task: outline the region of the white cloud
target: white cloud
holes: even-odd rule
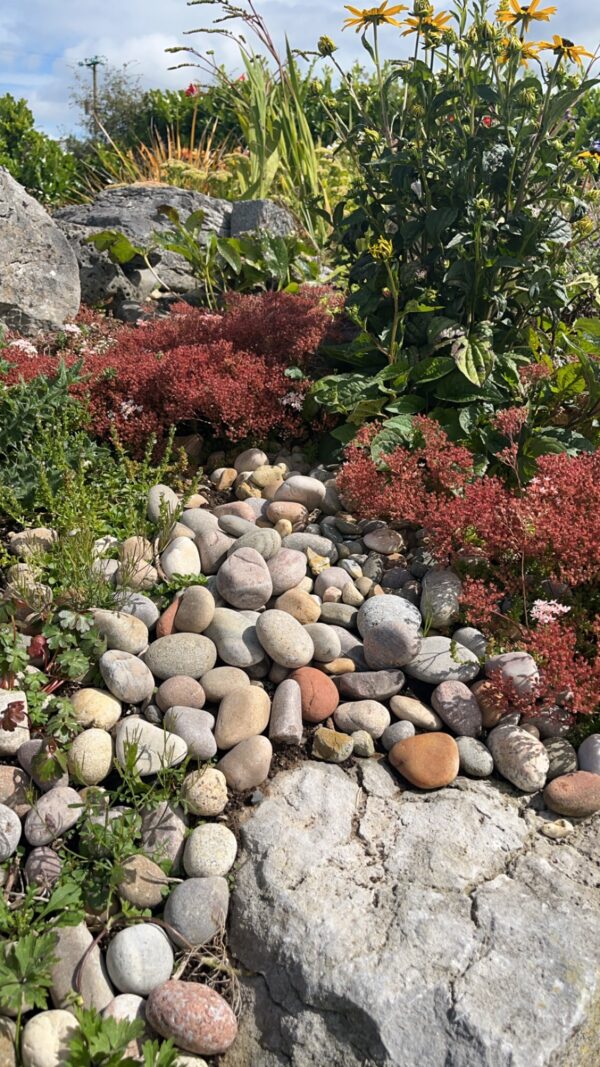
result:
[[[86,57],[103,54],[115,66],[129,62],[144,86],[176,87],[186,83],[195,72],[169,71],[169,67],[185,58],[166,54],[164,49],[174,44],[185,43],[201,48],[214,47],[218,56],[232,66],[236,63],[235,46],[214,37],[184,36],[183,31],[210,21],[211,9],[207,6],[188,7],[184,0],[49,0],[27,0],[5,0],[0,17],[0,93],[10,91],[27,98],[41,127],[52,133],[63,132],[76,125],[77,116],[69,106],[69,93],[73,80],[73,66]],[[345,14],[342,0],[300,3],[295,0],[257,0],[280,47],[286,34],[294,47],[313,49],[320,34],[327,33],[337,42],[342,66],[366,56],[355,33],[340,31]],[[562,10],[550,24],[541,23],[538,38],[561,32],[594,51],[600,39],[600,8],[586,0],[563,0]],[[383,39],[383,51],[388,56],[405,57],[410,46],[390,29]]]

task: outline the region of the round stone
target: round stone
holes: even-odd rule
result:
[[[279,501],[275,500],[268,505],[266,513],[269,520],[274,523],[281,521],[289,521],[293,527],[300,527],[307,523],[309,511],[301,504],[289,501]]]
[[[168,885],[168,880],[159,865],[142,853],[126,858],[120,865],[122,875],[117,890],[121,898],[140,908],[157,908],[161,903]]]
[[[335,625],[347,629],[351,629],[355,626],[358,608],[342,603],[328,602],[324,602],[321,607],[321,612],[320,619],[323,623]]]
[[[494,763],[491,754],[485,745],[471,736],[458,736],[456,742],[459,750],[460,772],[468,776],[476,778],[487,778],[493,773]]]
[[[169,939],[163,929],[151,923],[143,923],[129,926],[118,932],[110,942],[106,954],[106,965],[112,982],[120,992],[146,996],[155,988],[169,979],[173,969],[174,957]]]
[[[299,685],[301,694],[301,700],[302,718],[308,722],[318,723],[323,721],[333,714],[339,703],[339,692],[334,682],[328,676],[318,669],[310,667],[303,667],[291,674],[291,679]]]
[[[437,685],[446,681],[460,681],[466,683],[476,678],[480,668],[478,658],[465,646],[455,643],[449,638],[442,636],[423,637],[419,653],[411,662],[405,665],[404,669],[409,676],[432,685]],[[379,597],[378,601],[387,598]]]
[[[141,620],[150,629],[155,625],[159,617],[160,613],[159,609],[149,597],[139,592],[129,592],[124,598],[119,601],[121,610]]]
[[[375,749],[373,738],[367,731],[360,730],[352,733],[353,749],[353,754],[360,758],[369,758],[374,755]]]
[[[121,701],[132,704],[139,704],[150,697],[154,689],[154,679],[151,671],[141,659],[129,653],[117,650],[109,650],[102,655],[99,662],[99,669],[105,683],[111,694]]]
[[[305,628],[310,637],[313,642],[314,650],[314,659],[321,663],[327,663],[340,657],[341,653],[341,642],[335,630],[331,626],[318,622],[305,624]]]
[[[292,615],[295,619],[303,625],[307,624],[314,623],[318,620],[321,612],[320,604],[308,593],[298,588],[292,588],[281,595],[275,601],[274,608]]]
[[[446,681],[439,684],[432,693],[431,700],[433,707],[441,719],[456,735],[476,737],[480,735],[482,730],[482,714],[476,699],[470,689],[463,683],[459,681]]]
[[[250,448],[240,453],[234,461],[234,467],[237,473],[252,472],[268,464],[268,458],[265,452],[257,448]]]
[[[309,552],[315,553],[318,557],[323,557],[323,561],[322,566],[327,566],[327,560],[330,563],[337,561],[338,556],[338,552],[335,544],[327,538],[315,533],[303,532],[294,532],[284,538],[282,543],[284,548],[291,549],[302,552],[309,558]]]
[[[78,793],[73,789],[67,786],[56,786],[40,797],[25,819],[25,837],[31,846],[42,846],[47,845],[65,833],[75,825],[83,812],[83,805]]]
[[[261,735],[246,739],[227,752],[225,756],[219,761],[218,768],[225,777],[228,786],[236,792],[242,792],[260,785],[268,776],[273,752],[271,743],[265,736]]]
[[[526,697],[534,695],[539,683],[539,674],[536,662],[530,654],[518,651],[505,653],[489,658],[485,663],[485,673],[487,677],[493,680],[498,676],[505,687],[512,686],[517,696]]]
[[[217,579],[217,589],[221,596],[230,604],[238,609],[255,610],[263,606],[272,597],[272,584],[271,577],[263,557],[254,548],[237,548],[219,568]]]
[[[228,536],[217,527],[198,534],[196,538],[196,544],[200,554],[202,572],[207,575],[215,575],[226,558],[229,551],[235,543],[235,539]]]
[[[150,1026],[165,1039],[172,1039],[179,1049],[203,1055],[219,1055],[226,1052],[235,1039],[237,1032],[237,1023],[233,1012],[225,1000],[215,990],[194,982],[170,981],[155,989],[149,996],[146,1007],[146,1017]]]
[[[137,655],[145,650],[148,644],[149,637],[148,628],[145,623],[135,616],[122,611],[113,611],[102,609],[93,609],[91,613],[96,627],[101,635],[105,637],[108,649],[115,649]]]
[[[368,629],[364,637],[364,653],[368,666],[374,670],[382,670],[401,667],[415,658],[419,653],[422,639],[413,626],[398,620],[388,620],[373,628]]]
[[[268,560],[267,566],[272,579],[273,596],[278,596],[290,589],[296,587],[306,575],[307,560],[305,553],[289,548],[281,548],[273,557]]]
[[[79,1029],[79,1024],[71,1012],[63,1009],[52,1009],[40,1012],[29,1019],[23,1029],[21,1040],[21,1055],[23,1067],[61,1067],[70,1063],[70,1051],[69,1046],[72,1038]]]
[[[277,532],[271,528],[258,528],[255,526],[251,531],[244,534],[237,540],[235,545],[229,554],[245,549],[250,548],[261,556],[265,562],[270,561],[278,553],[282,546],[281,538]]]
[[[271,608],[260,615],[256,622],[256,633],[264,651],[278,664],[289,669],[299,668],[308,664],[313,657],[314,647],[310,636],[299,622],[286,612]]]
[[[314,734],[312,752],[313,758],[333,763],[344,763],[353,753],[354,745],[353,738],[345,733],[323,727],[319,727]]]
[[[336,567],[332,566],[327,568],[317,575],[315,583],[315,593],[321,597],[328,588],[335,588],[341,591],[349,584],[353,584],[351,578],[347,571],[341,567]]]
[[[420,701],[414,698],[402,695],[394,695],[390,701],[390,708],[393,714],[399,719],[410,723],[422,730],[429,731],[442,729],[442,722],[439,716],[435,712]]]
[[[446,733],[426,733],[398,741],[389,752],[390,763],[413,785],[424,790],[441,788],[452,783],[459,773],[459,751],[455,740]]]
[[[24,870],[28,882],[45,890],[51,888],[60,877],[62,870],[62,862],[60,856],[52,849],[48,847],[41,847],[32,849],[25,863]]]
[[[357,620],[358,631],[363,638],[368,631],[375,628],[384,622],[395,621],[404,623],[417,629],[421,627],[422,621],[419,609],[401,596],[385,595],[368,598],[358,611]]]
[[[17,848],[21,837],[22,828],[20,818],[13,810],[4,804],[0,804],[0,862],[6,861],[9,857],[13,855]]]
[[[214,716],[203,710],[176,705],[168,709],[164,716],[164,725],[165,729],[183,739],[187,746],[188,754],[191,758],[202,761],[210,759],[216,754],[217,746],[212,730],[214,723]]]
[[[184,868],[189,878],[221,877],[225,879],[234,864],[237,852],[237,842],[235,836],[229,828],[222,823],[206,823],[193,830],[186,842],[183,860]]]
[[[217,650],[213,642],[206,636],[193,633],[178,633],[160,638],[152,643],[145,654],[144,662],[154,676],[163,680],[179,675],[186,675],[197,679],[216,664]]]
[[[549,756],[543,744],[526,731],[515,726],[499,725],[488,735],[487,742],[497,770],[500,774],[518,788],[527,793],[535,792],[545,786],[549,765]]]
[[[420,610],[422,617],[434,628],[446,629],[459,618],[460,607],[460,597],[462,589],[462,583],[458,575],[451,568],[430,570],[423,576]]]
[[[181,706],[200,709],[204,707],[206,697],[204,687],[196,679],[183,675],[175,675],[161,683],[155,695],[156,704],[163,712],[174,706]]]
[[[206,699],[211,703],[219,703],[230,691],[250,686],[250,679],[244,671],[236,667],[215,667],[202,676],[202,685],[206,695]]]
[[[0,765],[0,804],[5,805],[16,813],[19,818],[24,817],[31,808],[30,791],[30,780],[28,775],[22,768],[5,765]]]
[[[123,766],[127,765],[130,750],[135,750],[135,772],[144,777],[158,773],[162,768],[176,766],[186,758],[188,752],[186,743],[183,739],[136,716],[130,716],[120,722],[116,730],[115,745],[116,760]]]
[[[180,503],[179,499],[173,490],[168,486],[159,483],[149,489],[148,496],[147,512],[149,520],[153,523],[157,524],[165,519],[169,520],[179,512],[180,507]]]
[[[187,775],[184,781],[182,789],[182,797],[190,811],[194,814],[204,817],[215,816],[222,813],[228,801],[227,781],[225,776],[221,771],[211,767],[206,767]]]
[[[160,560],[160,565],[167,579],[171,579],[177,576],[198,576],[201,572],[201,564],[199,551],[194,541],[184,535],[171,540],[162,553]]]
[[[546,779],[547,783],[560,776],[563,776],[578,770],[578,763],[577,754],[574,748],[565,738],[559,737],[551,737],[543,741],[544,746],[548,754],[550,763]]]
[[[268,724],[270,715],[270,699],[266,691],[255,686],[248,685],[231,691],[221,700],[215,728],[215,740],[219,750],[228,750],[247,738],[263,733]]]
[[[387,555],[401,551],[404,547],[404,542],[401,533],[383,525],[364,534],[363,539],[364,545],[368,550]]]
[[[600,734],[596,733],[588,736],[580,745],[577,753],[580,770],[600,775]]]
[[[202,945],[209,941],[220,931],[224,929],[229,903],[229,890],[226,880],[221,877],[192,877],[174,887],[167,900],[164,912],[165,922],[172,928],[170,935],[175,944],[185,947]]]
[[[326,486],[316,478],[300,475],[291,475],[277,491],[275,498],[275,502],[284,501],[298,503],[304,506],[309,512],[319,507],[326,495]]]
[[[558,814],[575,818],[586,818],[600,811],[600,775],[587,771],[581,770],[573,773],[558,777],[549,783],[544,790],[544,800],[548,808]]]
[[[341,695],[351,700],[358,700],[369,699],[384,701],[397,694],[404,684],[404,674],[399,670],[382,670],[380,671],[363,671],[340,676],[339,682]]]
[[[81,689],[71,695],[70,700],[74,710],[74,717],[81,726],[110,730],[120,720],[122,709],[121,702],[109,692],[90,687]]]
[[[219,607],[215,611],[213,620],[207,630],[205,635],[213,641],[217,649],[219,658],[226,664],[240,668],[248,668],[261,662],[264,657],[264,650],[257,636],[255,621],[232,609]]]
[[[463,645],[468,648],[477,656],[480,661],[484,660],[487,652],[487,641],[484,635],[478,630],[472,627],[460,627],[452,633],[453,640]]]
[[[174,625],[177,631],[202,634],[210,624],[213,618],[215,610],[215,601],[213,595],[206,586],[197,585],[188,587],[179,599],[179,603]]]
[[[411,722],[405,721],[397,721],[390,724],[384,731],[381,737],[381,741],[385,750],[389,752],[398,741],[415,736],[415,727]]]
[[[149,856],[157,863],[169,862],[174,872],[179,869],[183,853],[187,822],[183,809],[164,800],[142,810],[141,844],[144,854]]]
[[[384,705],[375,700],[367,699],[340,704],[334,714],[334,720],[337,728],[346,733],[353,733],[359,730],[367,731],[375,740],[379,738],[390,724],[390,714]]]
[[[77,735],[70,744],[67,759],[69,774],[79,783],[83,785],[97,785],[105,779],[112,769],[113,747],[111,735],[104,730],[96,728],[90,728]]]

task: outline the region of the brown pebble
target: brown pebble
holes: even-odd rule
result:
[[[397,742],[389,752],[390,763],[413,785],[422,789],[436,789],[449,785],[459,773],[459,750],[455,741],[449,734],[432,732],[413,736]]]

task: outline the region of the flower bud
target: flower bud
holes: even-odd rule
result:
[[[324,35],[319,38],[317,47],[320,55],[324,57],[331,56],[337,49],[337,48],[332,40],[329,36]]]

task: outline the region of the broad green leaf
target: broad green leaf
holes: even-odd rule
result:
[[[451,349],[453,358],[457,367],[466,378],[475,385],[480,386],[484,384],[490,373],[494,363],[494,353],[488,341],[472,337],[463,336],[455,340]]]
[[[112,261],[119,264],[127,263],[137,255],[143,255],[145,250],[138,246],[133,245],[131,241],[123,234],[116,231],[102,231],[101,233],[95,234],[85,239],[85,243],[93,244],[100,251],[106,251]]]
[[[235,273],[239,275],[242,269],[242,259],[239,251],[231,241],[230,239],[224,238],[217,238],[217,249],[220,255]]]
[[[436,380],[442,378],[451,373],[455,366],[453,358],[442,356],[438,356],[424,360],[412,368],[410,376],[412,382],[423,382]]]

